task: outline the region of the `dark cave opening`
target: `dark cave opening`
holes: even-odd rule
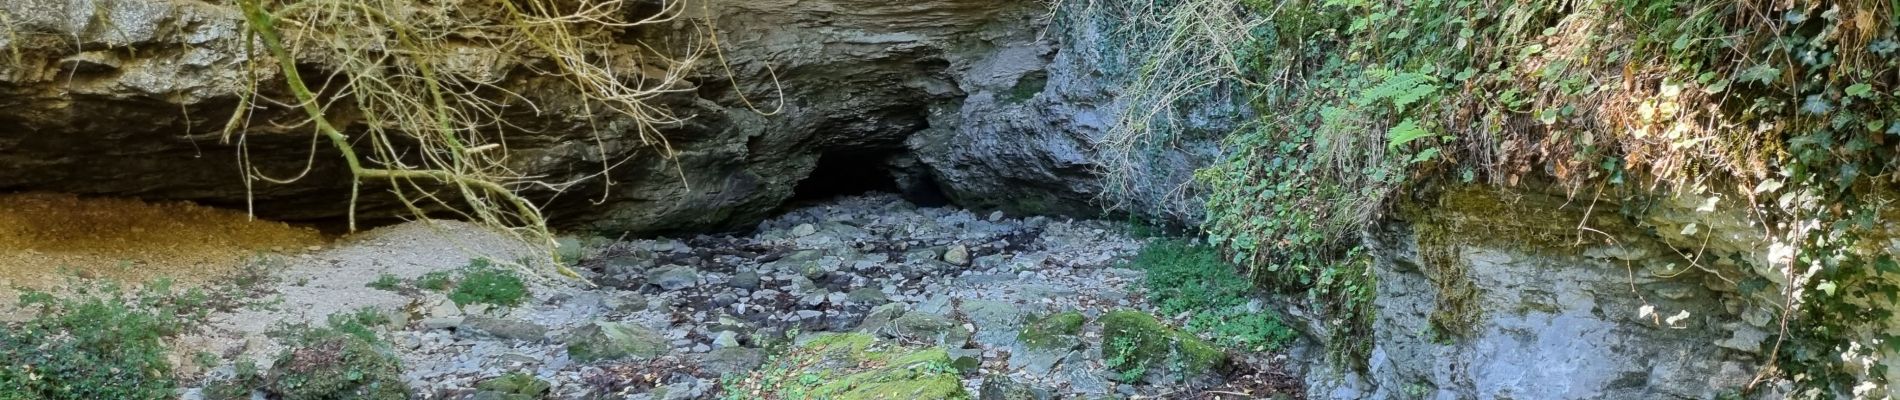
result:
[[[927,171],[921,170],[916,162],[899,149],[873,150],[832,151],[821,154],[813,171],[795,186],[793,197],[785,204],[792,206],[830,200],[835,198],[877,192],[898,193],[906,200],[921,206],[934,207],[949,205],[950,201]]]

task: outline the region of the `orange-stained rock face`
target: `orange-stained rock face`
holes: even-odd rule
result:
[[[68,276],[111,278],[128,282],[142,282],[162,276],[192,283],[222,276],[266,253],[302,252],[327,242],[315,229],[252,218],[239,211],[210,208],[183,202],[151,203],[130,199],[81,197],[70,194],[0,194],[0,279],[17,285],[36,286],[61,282]]]

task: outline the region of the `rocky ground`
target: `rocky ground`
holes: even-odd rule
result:
[[[553,398],[711,398],[719,394],[779,398],[829,393],[837,398],[930,398],[918,372],[899,378],[851,375],[889,372],[900,354],[930,354],[955,370],[941,377],[979,398],[1236,398],[1298,396],[1295,380],[1274,374],[1272,354],[1196,354],[1207,344],[1155,323],[1140,285],[1144,273],[1123,265],[1144,243],[1115,224],[1034,217],[1022,219],[943,208],[919,208],[890,195],[866,195],[797,209],[761,223],[752,234],[647,240],[564,239],[562,250],[592,284],[560,279],[528,279],[528,298],[515,307],[457,306],[427,281],[467,269],[475,258],[503,267],[516,259],[535,269],[534,252],[502,236],[456,222],[410,223],[356,235],[327,248],[289,258],[267,271],[248,305],[212,316],[207,327],[181,340],[181,348],[219,355],[222,361],[193,372],[208,386],[234,375],[237,359],[268,366],[287,344],[273,331],[366,309],[388,318],[377,330],[402,361],[404,380],[427,398],[515,399],[492,380],[512,372],[533,376]],[[1115,373],[1126,368],[1130,354],[1105,354],[1106,336],[1117,335],[1170,356],[1135,376]],[[821,358],[787,364],[799,355],[858,341],[879,351],[844,360]],[[862,378],[885,384],[852,386],[856,393],[826,392],[819,383]],[[185,398],[206,398],[204,388],[187,389]]]

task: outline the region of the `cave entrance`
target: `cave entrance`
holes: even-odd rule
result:
[[[875,192],[897,193],[907,200],[920,206],[935,207],[948,205],[949,201],[929,174],[914,158],[898,149],[834,151],[821,154],[813,171],[795,186],[793,195],[787,205],[796,205],[827,201],[838,197],[858,195]]]

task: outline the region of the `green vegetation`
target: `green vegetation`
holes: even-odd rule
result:
[[[385,272],[378,275],[377,279],[365,285],[366,287],[388,291],[396,291],[401,290],[402,280],[393,274]]]
[[[167,399],[174,397],[175,384],[165,339],[187,331],[190,325],[202,319],[208,297],[197,291],[173,291],[169,281],[160,280],[136,289],[126,289],[115,283],[75,283],[75,292],[62,298],[46,292],[28,291],[21,296],[21,305],[36,312],[32,320],[0,330],[0,400]]]
[[[483,381],[477,384],[476,388],[484,393],[476,396],[478,398],[498,400],[535,400],[545,398],[551,389],[551,384],[528,373],[513,372]]]
[[[337,335],[323,338],[287,351],[274,364],[266,385],[268,391],[286,400],[355,399],[373,400],[388,399],[395,400],[408,398],[408,389],[402,377],[400,360],[375,343],[350,335]]]
[[[1209,239],[1265,288],[1303,296],[1336,322],[1329,328],[1336,358],[1354,364],[1364,360],[1371,312],[1372,281],[1358,235],[1393,208],[1396,199],[1428,204],[1454,185],[1536,186],[1623,204],[1666,192],[1736,196],[1768,237],[1798,244],[1793,262],[1766,267],[1819,266],[1817,275],[1753,279],[1741,289],[1768,298],[1798,296],[1798,301],[1762,301],[1758,306],[1780,309],[1786,326],[1772,359],[1788,376],[1825,393],[1847,393],[1861,378],[1882,380],[1883,373],[1853,374],[1838,369],[1838,360],[1898,351],[1864,343],[1900,343],[1900,338],[1878,327],[1892,325],[1890,307],[1900,295],[1899,262],[1875,247],[1900,156],[1900,34],[1896,34],[1896,4],[1889,0],[1857,0],[1829,2],[1610,0],[1570,2],[1484,2],[1468,0],[1175,0],[1149,5],[1128,23],[1158,26],[1139,48],[1162,49],[1145,58],[1129,99],[1136,109],[1165,109],[1198,101],[1192,88],[1239,87],[1249,95],[1255,121],[1225,137],[1225,158],[1196,175],[1207,195]],[[1456,251],[1463,238],[1439,237],[1424,245],[1428,265],[1421,268],[1448,297],[1432,315],[1437,332],[1455,341],[1483,313],[1461,300],[1481,291],[1465,281]],[[1110,143],[1126,143],[1133,155],[1170,142],[1152,114],[1121,122]]]
[[[1165,380],[1185,380],[1200,374],[1212,371],[1226,362],[1226,354],[1214,346],[1191,335],[1165,326],[1153,316],[1143,312],[1131,310],[1116,310],[1099,317],[1103,327],[1105,365],[1122,381],[1132,382],[1152,374]]]
[[[426,290],[439,292],[449,290],[454,282],[452,274],[447,271],[433,271],[424,274],[417,278],[414,284],[415,287]]]
[[[1018,335],[1018,340],[1031,347],[1049,349],[1072,348],[1080,344],[1076,336],[1080,334],[1083,326],[1086,322],[1086,317],[1078,311],[1068,311],[1045,316],[1031,321]]]
[[[447,297],[460,308],[475,304],[483,304],[504,307],[513,307],[519,305],[528,295],[524,280],[513,271],[494,267],[487,259],[475,259],[463,272],[462,277]]]
[[[954,365],[948,353],[941,348],[907,348],[879,342],[872,336],[862,333],[826,333],[771,357],[765,366],[744,376],[728,376],[722,381],[723,399],[732,400],[755,399],[821,399],[844,400],[906,399],[971,399],[962,386],[961,373]]]
[[[1152,299],[1159,307],[1163,315],[1178,315],[1186,313],[1191,315],[1186,327],[1189,331],[1210,337],[1221,346],[1235,347],[1258,351],[1274,350],[1293,339],[1297,335],[1269,311],[1249,311],[1248,303],[1253,300],[1254,287],[1229,264],[1223,261],[1213,248],[1178,240],[1158,240],[1148,244],[1132,262],[1134,266],[1148,271],[1146,285]]]
[[[270,333],[291,347],[278,355],[267,373],[258,372],[257,367],[246,362],[239,363],[235,376],[207,384],[206,397],[212,400],[248,399],[257,390],[284,400],[325,400],[329,399],[392,400],[409,398],[409,390],[402,376],[401,362],[377,332],[377,328],[390,322],[385,315],[372,308],[364,308],[357,311],[330,315],[322,326],[296,325],[284,327]]]

